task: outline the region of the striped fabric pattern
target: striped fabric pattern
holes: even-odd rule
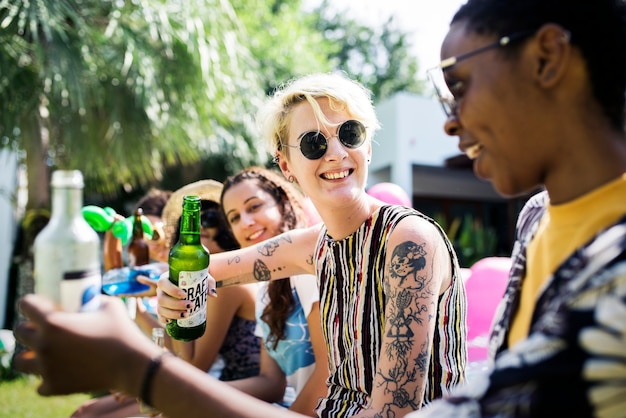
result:
[[[356,414],[368,405],[376,370],[384,329],[385,296],[383,286],[388,236],[399,222],[407,216],[418,216],[434,224],[444,237],[454,268],[453,284],[439,298],[436,329],[430,363],[429,374],[423,405],[448,392],[451,387],[463,381],[467,356],[465,315],[466,301],[464,287],[455,253],[445,235],[434,221],[413,209],[401,206],[383,206],[373,214],[351,236],[336,242],[323,230],[318,241],[316,257],[316,266],[320,292],[320,309],[322,326],[329,355],[330,371],[328,397],[320,401],[318,412],[319,417],[346,417]]]

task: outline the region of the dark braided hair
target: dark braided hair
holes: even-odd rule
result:
[[[272,196],[279,208],[282,217],[281,232],[285,232],[300,227],[306,226],[306,219],[301,194],[276,171],[260,167],[250,167],[226,179],[221,195],[222,211],[224,194],[232,187],[244,181],[249,180],[256,182],[257,186]],[[295,307],[295,302],[291,288],[290,280],[285,278],[269,281],[267,289],[269,300],[260,317],[263,321],[267,323],[270,329],[267,342],[272,344],[272,348],[275,349],[279,341],[285,338],[285,324],[288,317],[293,311]]]

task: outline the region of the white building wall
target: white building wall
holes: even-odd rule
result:
[[[382,128],[375,136],[371,169],[373,173],[369,180],[369,186],[382,181],[388,181],[398,184],[411,196],[413,188],[412,179],[412,165],[419,165],[443,167],[445,159],[459,154],[456,138],[448,137],[443,130],[445,116],[438,102],[431,98],[423,97],[408,93],[400,93],[387,100],[376,105],[376,109]],[[381,178],[376,175],[376,171],[390,167],[390,179]]]

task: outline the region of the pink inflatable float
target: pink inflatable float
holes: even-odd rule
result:
[[[383,183],[378,183],[372,186],[367,190],[367,194],[376,198],[386,203],[391,204],[403,205],[405,206],[412,207],[412,202],[408,195],[399,185],[387,182],[381,182]]]
[[[491,325],[498,305],[501,300],[505,290],[511,265],[511,259],[507,257],[487,257],[476,262],[470,269],[470,274],[465,281],[468,303],[467,317],[468,331],[468,361],[473,362],[485,360],[488,354],[488,342]]]

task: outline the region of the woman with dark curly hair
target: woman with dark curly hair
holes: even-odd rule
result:
[[[257,335],[262,338],[260,375],[229,383],[234,387],[266,401],[281,403],[300,413],[312,415],[318,399],[326,393],[326,379],[328,371],[319,315],[319,296],[314,275],[303,275],[263,283],[257,299]],[[221,207],[234,237],[242,248],[247,247],[298,227],[307,226],[304,197],[279,174],[269,169],[252,167],[228,178],[224,183],[221,199]],[[295,391],[295,400],[291,401],[290,393],[287,389]]]

